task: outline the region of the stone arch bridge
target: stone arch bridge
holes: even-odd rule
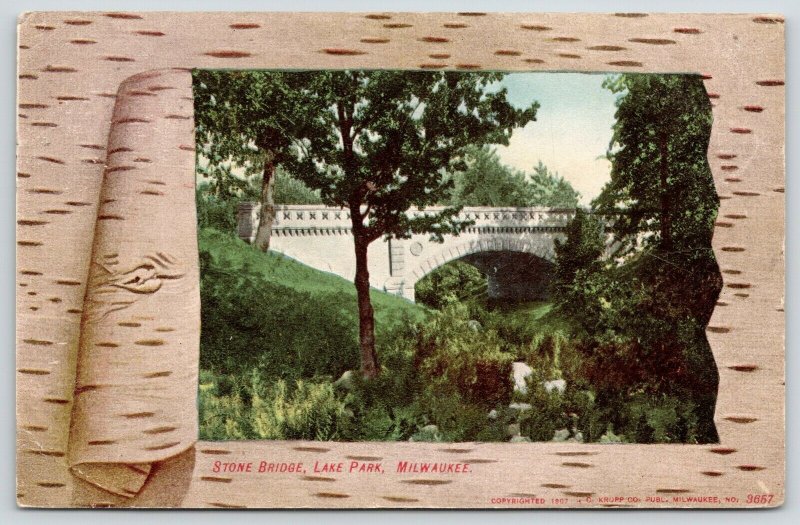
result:
[[[531,299],[544,298],[552,275],[555,239],[562,237],[565,226],[574,215],[574,209],[469,207],[460,212],[458,219],[474,222],[458,235],[445,235],[443,244],[431,241],[428,234],[415,235],[408,239],[375,240],[369,247],[370,286],[414,301],[414,285],[427,274],[443,264],[460,259],[475,265],[488,277],[489,297],[507,297]],[[349,210],[318,205],[278,205],[269,248],[314,268],[335,274],[352,281],[355,274],[355,260]],[[240,203],[238,214],[238,236],[249,243],[254,241],[261,206],[251,202]],[[410,214],[437,213],[442,207],[431,207],[423,211],[409,211]]]

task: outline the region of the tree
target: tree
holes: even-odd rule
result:
[[[534,168],[534,172],[530,177],[530,184],[533,188],[533,194],[530,205],[557,208],[576,208],[581,194],[575,190],[570,183],[556,173],[549,170],[540,160]]]
[[[295,157],[291,151],[300,141],[326,131],[315,117],[323,109],[314,105],[320,98],[311,96],[303,88],[309,81],[309,74],[300,72],[198,70],[193,73],[196,126],[196,142],[198,153],[198,170],[207,178],[211,179],[218,197],[229,197],[247,188],[247,178],[261,174],[261,187],[259,197],[261,212],[254,245],[263,252],[268,250],[275,210],[274,193],[276,167],[280,165],[290,168]],[[234,174],[236,167],[243,171],[242,175]],[[200,163],[201,159],[207,160],[207,166]]]
[[[481,147],[469,147],[464,154],[467,167],[464,171],[454,173],[454,189],[451,204],[461,206],[508,206],[521,207],[530,205],[532,194],[532,189],[527,180],[525,174],[502,164],[496,150],[487,145]]]
[[[558,238],[555,242],[556,266],[556,285],[562,288],[572,286],[579,271],[593,273],[601,269],[601,259],[605,247],[604,243],[602,225],[597,219],[586,213],[582,208],[577,208],[575,215],[565,228],[565,237],[562,241]]]
[[[590,358],[599,370],[598,377],[611,377],[615,370],[626,370],[628,385],[653,395],[676,396],[690,404],[692,417],[696,417],[697,441],[712,442],[718,439],[713,420],[719,375],[704,332],[723,284],[710,243],[719,202],[707,158],[712,120],[711,107],[701,79],[698,75],[624,74],[607,78],[605,86],[618,94],[616,120],[608,155],[612,163],[611,179],[594,203],[598,211],[613,219],[612,233],[626,255],[624,265],[608,270],[606,278],[592,281],[610,299],[601,308],[585,316],[599,319],[595,332],[616,333],[617,341],[592,345]]]
[[[305,88],[306,93],[313,98],[312,106],[326,108],[314,116],[314,120],[325,125],[325,133],[309,134],[299,149],[294,175],[313,189],[319,190],[323,202],[350,210],[356,265],[355,285],[357,292],[362,374],[372,378],[380,371],[375,346],[373,309],[371,305],[367,253],[370,244],[381,237],[407,238],[416,233],[429,233],[439,241],[444,233],[458,233],[462,224],[455,219],[459,208],[449,207],[436,214],[407,214],[410,207],[423,208],[447,200],[453,182],[443,174],[465,169],[462,152],[468,145],[507,144],[513,129],[535,120],[538,102],[525,109],[515,109],[506,99],[506,90],[487,89],[504,76],[500,73],[413,72],[383,71],[327,71],[315,73]]]
[[[664,251],[680,250],[709,243],[718,204],[707,158],[712,118],[709,100],[700,77],[695,75],[622,74],[608,78],[603,85],[618,94],[616,119],[608,155],[612,163],[611,179],[595,202],[598,210],[617,214],[615,229],[619,241],[627,237],[629,245],[637,240],[648,239]]]
[[[496,150],[488,145],[481,147],[470,147],[465,152],[466,170],[453,174],[455,187],[450,201],[452,205],[467,206],[493,206],[573,208],[578,204],[579,194],[567,181],[552,172],[540,161],[531,175],[502,164]]]
[[[457,260],[441,266],[423,277],[415,286],[415,296],[417,302],[439,310],[451,304],[487,295],[487,278],[472,264]]]

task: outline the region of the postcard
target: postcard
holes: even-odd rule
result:
[[[17,502],[25,507],[302,508],[740,508],[780,506],[784,500],[784,19],[778,15],[740,14],[39,12],[20,16],[18,41],[17,268]]]

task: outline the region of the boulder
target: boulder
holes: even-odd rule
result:
[[[474,332],[478,332],[482,331],[482,326],[480,322],[476,320],[473,319],[468,321],[468,327]]]
[[[527,437],[518,435],[514,435],[510,440],[511,443],[526,442],[531,442],[531,439]]]
[[[565,429],[560,429],[555,431],[553,436],[552,441],[562,442],[566,441],[569,437],[570,433],[568,429],[564,428]]]
[[[624,441],[621,436],[615,435],[611,430],[607,430],[600,438],[599,443],[604,444],[616,444],[623,443]]]
[[[341,388],[345,390],[351,390],[353,386],[354,376],[354,372],[351,370],[346,370],[339,379],[334,382],[334,387]]]
[[[512,365],[512,373],[514,385],[514,391],[523,395],[527,394],[528,389],[526,380],[533,372],[532,368],[523,362],[514,362]]]
[[[528,403],[524,403],[516,402],[517,403],[512,403],[509,405],[509,409],[516,411],[521,412],[532,409],[532,405]]]
[[[429,434],[437,434],[439,431],[438,426],[434,424],[431,424],[424,426],[421,430],[422,433]]]
[[[556,392],[560,394],[564,393],[566,389],[566,381],[563,379],[558,379],[554,380],[548,381],[543,382],[543,386],[546,392],[549,393]]]
[[[518,424],[509,424],[506,429],[506,435],[509,437],[517,436],[520,435],[520,425]]]
[[[439,430],[437,425],[433,424],[429,424],[421,428],[417,433],[410,437],[408,441],[413,442],[431,442],[440,441],[441,437]]]
[[[496,420],[498,416],[498,414],[497,410],[493,409],[488,413],[487,417],[492,420]]]

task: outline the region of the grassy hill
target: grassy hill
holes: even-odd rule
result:
[[[199,233],[199,248],[201,263],[201,367],[224,374],[241,374],[256,367],[269,377],[296,378],[322,375],[335,377],[346,370],[359,368],[357,301],[353,283],[334,275],[311,268],[295,260],[277,253],[261,253],[237,238],[212,229],[201,229]],[[372,297],[376,320],[376,337],[379,354],[401,334],[426,317],[428,309],[399,297],[373,290]]]
[[[199,232],[199,251],[211,253],[218,265],[225,265],[231,268],[242,268],[246,267],[256,275],[262,276],[265,281],[312,294],[340,294],[341,302],[356,305],[356,294],[354,284],[341,277],[309,267],[296,260],[276,252],[263,253],[256,250],[241,240],[213,229],[204,229]],[[387,319],[407,316],[418,321],[424,319],[427,309],[423,306],[416,304],[397,296],[373,289],[371,293],[372,302],[376,313],[376,322]]]

